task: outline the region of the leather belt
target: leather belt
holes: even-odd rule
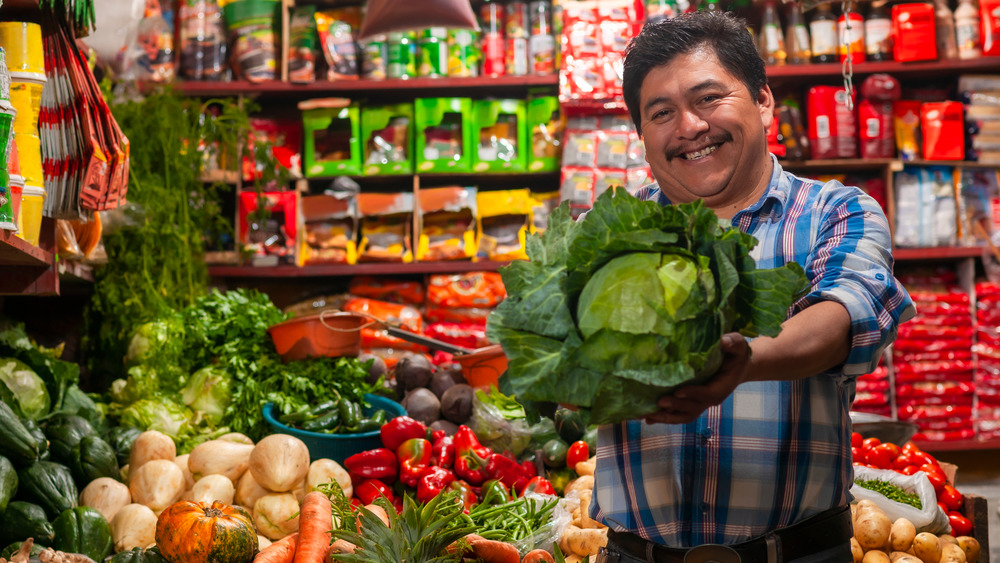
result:
[[[685,563],[685,556],[700,551],[719,551],[714,548],[730,549],[739,555],[739,561],[751,563],[794,560],[832,548],[849,543],[853,530],[849,506],[844,506],[825,511],[790,526],[776,530],[743,543],[726,546],[700,546],[688,549],[672,548],[646,540],[637,535],[627,532],[608,531],[608,548],[615,549],[635,559],[652,563]],[[708,560],[729,561],[724,558],[701,559],[697,561]]]

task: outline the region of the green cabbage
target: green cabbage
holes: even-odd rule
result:
[[[809,285],[800,265],[792,263],[771,270],[758,270],[749,254],[757,240],[722,223],[703,202],[666,206],[650,201],[640,201],[623,191],[600,195],[584,221],[574,221],[565,203],[551,214],[545,234],[529,237],[526,248],[530,261],[516,261],[500,270],[508,296],[488,318],[487,337],[503,346],[509,362],[504,385],[520,399],[571,404],[590,411],[590,423],[601,424],[642,417],[657,411],[657,398],[680,385],[705,380],[717,370],[722,360],[721,335],[736,330],[747,336],[776,336],[791,304]]]
[[[165,398],[138,400],[122,410],[119,416],[121,426],[129,426],[146,430],[157,430],[177,440],[191,434],[192,430],[189,420],[190,410],[185,407]]]
[[[182,401],[202,417],[205,421],[214,426],[220,423],[224,414],[232,399],[230,388],[232,378],[223,370],[215,366],[209,366],[196,371],[190,378],[187,384],[182,391]]]
[[[10,394],[0,392],[0,397],[20,416],[32,420],[36,420],[49,413],[51,402],[44,380],[39,376],[25,363],[13,358],[0,358],[0,381]]]

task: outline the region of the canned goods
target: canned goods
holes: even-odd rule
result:
[[[487,1],[480,7],[480,25],[484,35],[496,34],[501,35],[504,33],[504,10],[503,6],[496,3]]]
[[[505,74],[505,66],[504,39],[502,34],[496,33],[486,33],[483,39],[483,75],[501,75]]]
[[[530,2],[529,9],[531,32],[531,36],[542,35],[552,35],[551,4],[548,0]]]
[[[481,53],[476,40],[476,35],[474,31],[466,29],[455,29],[448,32],[448,63],[447,72],[448,76],[469,77],[479,76],[479,65],[481,57]]]
[[[404,79],[416,77],[416,53],[415,34],[411,32],[395,32],[389,34],[387,46],[387,57],[386,74],[388,78],[399,78]]]
[[[438,27],[425,29],[418,43],[418,72],[421,77],[439,77],[446,76],[448,72],[448,66],[447,29]]]
[[[507,38],[507,47],[505,63],[506,74],[511,75],[519,76],[528,74],[528,39],[521,37]]]
[[[507,39],[514,38],[524,38],[528,36],[529,25],[528,8],[527,3],[519,1],[513,1],[506,5],[505,34]]]
[[[362,47],[362,55],[361,76],[366,79],[380,80],[387,78],[387,41],[385,35],[378,35],[373,37],[370,41],[364,43]]]
[[[554,74],[556,70],[555,61],[555,40],[553,36],[548,34],[542,35],[533,35],[529,40],[529,59],[530,73],[536,75],[541,75]]]

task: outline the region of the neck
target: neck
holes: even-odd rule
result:
[[[731,219],[739,212],[748,208],[759,200],[768,188],[773,170],[773,161],[769,152],[763,161],[761,166],[752,174],[754,187],[753,189],[740,195],[734,200],[721,203],[719,206],[712,208],[718,217],[724,219]]]

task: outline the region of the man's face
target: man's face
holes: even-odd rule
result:
[[[770,171],[765,132],[772,122],[774,102],[769,87],[753,96],[741,81],[723,67],[710,47],[701,47],[690,53],[679,55],[667,64],[653,69],[645,78],[640,89],[641,126],[647,161],[661,189],[676,204],[703,198],[709,207],[718,208],[743,202],[758,187]]]

